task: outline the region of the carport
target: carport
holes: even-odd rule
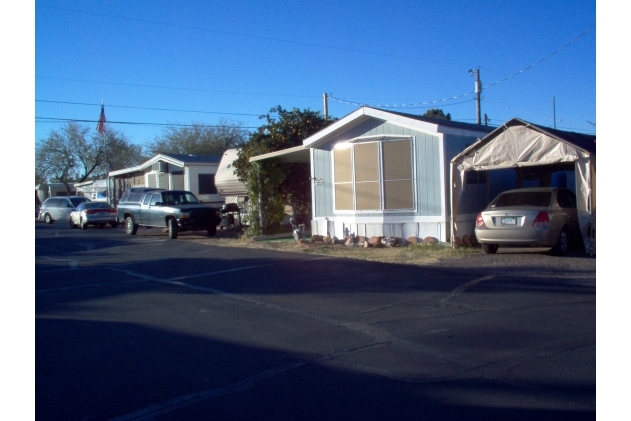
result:
[[[596,190],[596,136],[558,130],[539,126],[517,118],[513,118],[483,138],[478,140],[452,159],[450,164],[451,176],[451,244],[455,246],[455,237],[464,234],[474,231],[470,221],[458,220],[459,207],[466,181],[466,173],[470,171],[481,171],[514,168],[517,172],[534,171],[540,168],[548,172],[574,165],[578,216],[586,253],[595,254]],[[543,184],[549,183],[549,178],[542,177]]]

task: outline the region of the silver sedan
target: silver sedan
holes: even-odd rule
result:
[[[107,224],[109,224],[114,228],[116,228],[118,224],[117,219],[117,214],[115,209],[105,202],[85,202],[76,207],[70,214],[69,224],[71,228],[81,227],[83,229],[87,229],[88,225],[103,227]]]
[[[570,189],[547,187],[545,188],[525,188],[506,191],[497,196],[476,218],[475,234],[478,242],[482,245],[484,252],[493,254],[497,252],[499,246],[524,246],[551,247],[551,253],[558,255],[563,255],[567,252],[569,244],[580,236],[577,214],[575,194]]]

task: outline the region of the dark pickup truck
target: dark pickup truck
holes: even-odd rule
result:
[[[119,221],[124,222],[127,234],[135,235],[139,226],[163,228],[167,230],[171,239],[177,239],[178,232],[197,231],[206,231],[209,236],[215,236],[217,226],[221,221],[219,209],[200,203],[194,194],[188,191],[180,190],[168,190],[152,188],[136,188],[128,190],[122,197],[117,207],[117,213]]]

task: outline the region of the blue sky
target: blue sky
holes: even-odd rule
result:
[[[43,0],[35,2],[35,140],[45,137],[66,119],[91,121],[85,124],[95,127],[103,100],[109,127],[122,131],[133,142],[141,144],[161,134],[167,124],[239,122],[249,129],[262,125],[259,116],[276,107],[323,110],[323,93],[329,93],[329,115],[343,117],[363,104],[414,114],[422,114],[429,108],[440,108],[458,121],[475,122],[474,79],[468,71],[479,67],[483,87],[481,112],[489,117],[489,125],[499,125],[513,117],[551,127],[555,124],[559,129],[596,134],[596,1],[459,1],[441,2],[419,1],[272,1],[141,1]]]

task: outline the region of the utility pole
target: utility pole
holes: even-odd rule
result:
[[[555,102],[555,98],[553,95],[553,102],[552,100],[553,110],[553,118],[554,124],[553,128],[556,129],[556,111]]]
[[[323,95],[324,111],[324,115],[325,119],[328,119],[328,97],[327,93],[324,93]]]
[[[482,88],[482,83],[480,79],[479,68],[474,69],[470,69],[469,72],[471,75],[475,75],[476,79],[475,82],[476,104],[476,120],[478,125],[482,124],[481,123],[481,102],[480,104]]]

